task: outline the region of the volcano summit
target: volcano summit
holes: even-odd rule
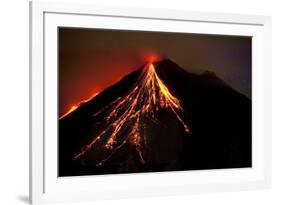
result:
[[[166,59],[155,63],[149,63],[136,70],[91,99],[85,101],[59,119],[59,176],[68,176],[98,174],[186,170],[251,167],[251,100],[233,89],[211,72],[206,72],[202,74],[195,74],[187,72],[172,61]]]

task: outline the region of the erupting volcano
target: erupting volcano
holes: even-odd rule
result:
[[[59,176],[69,176],[95,174],[122,173],[202,169],[247,167],[251,166],[251,101],[245,96],[234,90],[212,72],[206,72],[199,74],[190,73],[173,62],[166,59],[161,61],[146,64],[123,78],[118,82],[91,98],[83,101],[74,108],[59,118]]]
[[[179,111],[183,110],[178,99],[174,96],[171,93],[167,87],[159,77],[156,72],[153,64],[147,64],[144,68],[137,82],[129,92],[128,94],[122,97],[119,97],[110,104],[94,114],[93,113],[93,118],[104,113],[106,117],[106,128],[100,132],[97,136],[94,136],[92,141],[82,148],[82,149],[75,157],[75,159],[82,158],[86,152],[87,152],[91,149],[95,149],[97,142],[104,139],[104,141],[98,145],[103,147],[106,157],[96,164],[100,166],[105,162],[116,152],[127,143],[131,143],[138,152],[140,162],[145,164],[145,158],[143,157],[142,150],[145,149],[147,139],[150,135],[146,133],[146,121],[150,121],[158,125],[158,120],[155,113],[160,109],[168,109],[172,111],[182,125],[186,133],[190,132],[187,125],[180,116]]]

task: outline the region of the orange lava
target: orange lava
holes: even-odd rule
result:
[[[65,117],[74,111],[84,103],[85,103],[92,99],[98,95],[98,93],[94,93],[92,96],[82,101],[75,105],[71,106],[71,107],[66,113],[59,117],[59,119],[61,119]]]
[[[127,95],[123,97],[119,97],[112,103],[93,115],[94,117],[102,113],[106,112],[105,122],[107,122],[106,128],[94,137],[92,141],[80,149],[80,152],[75,155],[73,159],[80,159],[89,151],[95,148],[96,143],[100,141],[99,146],[103,146],[106,156],[95,164],[99,167],[108,160],[121,148],[126,144],[129,143],[134,147],[138,154],[141,163],[145,163],[142,150],[146,144],[147,135],[143,132],[141,132],[144,128],[141,122],[144,117],[156,123],[158,122],[155,116],[156,112],[161,108],[166,109],[170,109],[176,116],[179,121],[182,125],[186,133],[190,132],[189,128],[180,117],[178,112],[183,109],[180,102],[169,90],[157,74],[153,64],[149,62],[146,66],[136,84],[132,88]],[[125,135],[123,133],[129,129],[125,137],[119,137]]]

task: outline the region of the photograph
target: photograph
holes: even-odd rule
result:
[[[57,118],[58,130],[58,177],[94,175],[206,170],[219,169],[252,168],[252,36],[223,35],[154,31],[67,27],[58,27],[58,76],[57,80],[58,86]]]

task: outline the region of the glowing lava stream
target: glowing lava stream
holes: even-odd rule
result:
[[[59,117],[59,120],[63,118],[68,115],[74,111],[80,106],[84,103],[85,103],[91,100],[96,96],[99,94],[97,93],[94,94],[89,98],[85,100],[82,101],[76,105],[73,105],[66,113]]]
[[[178,113],[182,108],[178,99],[171,94],[169,90],[157,74],[153,64],[148,64],[142,72],[137,82],[125,97],[119,97],[112,103],[93,115],[93,117],[105,112],[105,122],[107,122],[105,129],[95,136],[93,136],[93,140],[82,148],[79,153],[75,155],[74,159],[80,159],[89,151],[95,148],[96,143],[99,142],[99,146],[103,146],[103,150],[106,152],[106,157],[96,163],[97,167],[101,165],[105,162],[125,144],[130,143],[138,153],[140,162],[145,164],[145,160],[143,156],[142,151],[146,143],[147,136],[141,131],[145,128],[142,122],[143,118],[148,119],[155,123],[159,123],[155,116],[156,112],[161,108],[170,109],[175,115],[183,127],[186,133],[190,132],[188,127],[181,118]]]

